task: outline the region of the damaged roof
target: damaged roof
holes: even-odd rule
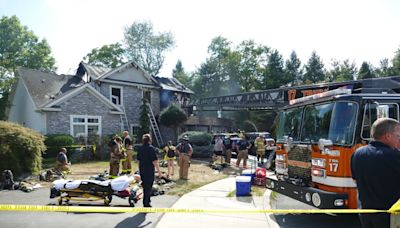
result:
[[[18,76],[23,80],[26,87],[34,102],[37,108],[60,97],[65,93],[81,86],[85,84],[85,83],[81,78],[74,75],[56,75],[58,74],[20,67],[17,71]]]
[[[194,94],[194,92],[185,86],[180,82],[177,79],[173,78],[161,77],[155,76],[157,77],[154,77],[158,82],[162,89],[172,91],[187,93]]]
[[[82,76],[86,73],[90,77],[94,80],[98,79],[98,78],[111,70],[110,68],[99,66],[92,65],[82,62],[80,62],[79,66],[76,73],[77,75]]]

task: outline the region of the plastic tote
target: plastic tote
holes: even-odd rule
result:
[[[246,196],[250,195],[251,189],[251,177],[249,176],[237,176],[236,179],[236,196]]]
[[[255,175],[255,170],[253,169],[245,169],[244,171],[243,169],[241,176],[247,176],[251,177],[251,182],[253,182]]]

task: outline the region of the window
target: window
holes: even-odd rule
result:
[[[378,114],[378,106],[383,107],[381,106],[386,106],[388,110],[388,116],[389,118],[398,119],[399,111],[399,109],[398,104],[378,103],[367,103],[364,107],[364,111],[362,128],[361,137],[363,139],[369,140],[371,139],[370,132],[371,127],[374,122],[377,118]]]
[[[145,90],[143,92],[143,99],[146,99],[150,105],[151,103],[151,91]]]
[[[280,113],[277,131],[277,139],[281,141],[284,139],[284,136],[292,137],[294,141],[298,141],[299,140],[300,130],[301,125],[302,113],[303,113],[301,108],[295,108],[297,109],[292,109],[284,111]]]
[[[131,135],[134,142],[141,142],[141,137],[143,136],[139,136],[140,128],[141,127],[137,124],[132,124],[131,127]]]
[[[317,142],[320,138],[328,139],[328,135],[330,126],[332,112],[334,105],[332,102],[327,104],[307,106],[304,111],[304,125],[303,130],[301,134],[301,141],[306,141]]]
[[[123,88],[118,86],[110,86],[110,98],[111,102],[117,105],[122,105],[123,103]]]
[[[78,138],[84,138],[86,144],[88,138],[96,137],[101,136],[101,116],[91,116],[71,115],[70,118],[70,133],[73,137]]]
[[[332,113],[332,117],[330,126],[328,139],[332,140],[333,144],[348,145],[352,145],[355,131],[356,119],[358,111],[358,104],[351,102],[336,102]]]

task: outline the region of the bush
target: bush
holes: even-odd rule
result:
[[[212,137],[212,135],[208,133],[204,132],[196,131],[187,131],[180,135],[179,134],[178,141],[180,142],[183,136],[186,135],[189,137],[189,141],[192,146],[206,146],[210,145]]]
[[[210,145],[206,146],[193,146],[193,155],[191,155],[195,158],[210,158],[212,155],[213,145]]]
[[[46,138],[44,142],[47,148],[46,152],[44,153],[43,157],[47,158],[51,158],[52,157],[56,158],[56,156],[62,147],[63,147],[67,148],[68,152],[72,152],[74,148],[70,147],[74,144],[74,139],[71,135],[59,134],[55,134],[51,135],[46,135]]]
[[[42,167],[42,154],[46,149],[44,142],[44,136],[31,129],[22,126],[18,124],[2,121],[0,121],[0,171],[7,169],[10,169],[16,177],[26,174],[38,173]]]

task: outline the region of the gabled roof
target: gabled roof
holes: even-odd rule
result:
[[[112,69],[105,67],[92,65],[85,63],[82,61],[80,63],[76,73],[77,75],[82,76],[86,73],[86,74],[94,80],[98,79],[101,76],[106,73],[110,71]]]
[[[84,83],[81,78],[73,75],[58,75],[54,73],[47,72],[31,69],[21,67],[17,69],[17,74],[24,83],[36,106],[39,107],[47,103],[57,99],[63,94],[67,92],[83,85]]]
[[[86,84],[73,90],[71,90],[59,97],[59,98],[44,105],[41,108],[45,110],[47,109],[49,110],[53,108],[61,103],[76,96],[85,91],[89,92],[89,93],[95,97],[113,111],[113,114],[123,114],[122,110],[116,105],[109,100],[97,91],[88,83]]]
[[[148,80],[153,83],[158,84],[156,80],[146,71],[134,61],[130,61],[130,62],[124,64],[104,74],[97,78],[98,81],[102,81],[107,79],[107,78],[115,73],[123,71],[130,68],[135,68],[143,72],[143,76]]]
[[[156,76],[155,78],[158,82],[162,89],[166,90],[179,92],[186,93],[194,94],[194,92],[185,86],[175,78],[159,77]]]

